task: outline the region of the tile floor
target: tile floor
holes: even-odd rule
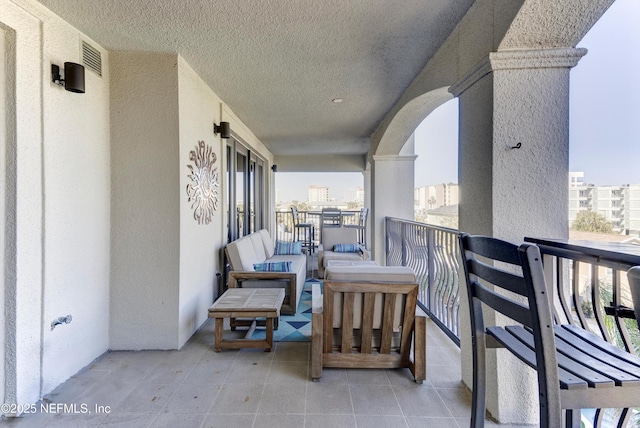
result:
[[[310,376],[309,342],[278,342],[271,354],[258,350],[230,350],[217,353],[213,351],[214,329],[210,319],[180,351],[111,352],[103,355],[44,398],[56,412],[48,414],[40,413],[0,421],[0,425],[12,427],[205,427],[243,428],[358,427],[421,427],[456,428],[469,426],[470,394],[460,383],[460,352],[433,323],[428,322],[427,343],[427,380],[421,385],[414,384],[409,370],[366,370],[326,369],[320,382],[311,382]],[[76,406],[76,413],[65,413],[62,407],[56,409],[55,404]]]

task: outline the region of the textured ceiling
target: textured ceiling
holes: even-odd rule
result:
[[[180,54],[253,132],[277,155],[316,154],[359,154],[368,152],[370,136],[386,113],[450,33],[474,0],[111,0],[38,0],[108,50],[168,52]],[[345,101],[339,104],[331,103],[337,96]]]

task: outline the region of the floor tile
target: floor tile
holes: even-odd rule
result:
[[[187,427],[200,427],[208,415],[202,414],[186,414],[182,413],[178,414],[172,413],[166,414],[159,414],[149,427],[152,428],[164,428]]]
[[[256,413],[259,405],[264,385],[256,383],[257,384],[226,384],[222,386],[215,399],[208,413],[222,413],[227,414],[250,413]]]
[[[393,389],[396,397],[405,416],[418,416],[441,417],[453,417],[453,416],[436,390],[430,387],[406,387],[394,386]]]
[[[305,420],[305,416],[301,414],[258,414],[254,423],[253,428],[297,428],[304,427]]]
[[[258,409],[258,413],[262,414],[269,413],[287,413],[304,414],[306,409],[306,381],[301,383],[291,384],[285,386],[280,384],[266,384],[264,388]]]
[[[315,382],[308,385],[307,390],[307,414],[322,414],[326,415],[335,414],[353,414],[354,410],[351,398],[351,393],[348,384],[323,384]]]
[[[350,384],[367,384],[386,385],[390,385],[390,382],[385,370],[375,369],[348,369],[347,373]]]
[[[356,415],[356,422],[358,428],[378,428],[382,427],[389,428],[407,428],[408,426],[406,421],[404,417],[396,416],[384,416],[362,415]]]
[[[110,414],[105,418],[100,426],[103,427],[116,428],[143,428],[151,426],[157,415],[156,414],[136,413],[120,413],[118,414]]]
[[[391,386],[379,385],[374,386],[370,385],[349,385],[351,393],[355,415],[402,415],[401,409]]]
[[[329,427],[334,428],[356,428],[356,420],[354,415],[329,415],[325,414],[321,415],[311,415],[307,414],[305,418],[305,428],[325,428]]]
[[[207,416],[201,428],[251,428],[256,418],[256,414],[218,414]],[[178,428],[180,425],[176,425]]]
[[[120,413],[159,413],[168,402],[179,386],[175,384],[166,384],[142,383],[132,391],[124,400],[121,405],[112,409],[113,414]]]
[[[408,423],[409,428],[451,428],[460,428],[455,418],[442,418],[420,417],[406,417],[407,425]],[[468,428],[469,424],[468,421],[464,428]]]
[[[305,382],[310,378],[308,376],[309,364],[305,362],[284,362],[274,361],[271,365],[270,369],[265,382],[269,384],[274,383]]]
[[[162,409],[162,413],[175,413],[179,414],[202,413],[207,413],[211,407],[218,393],[222,389],[222,385],[212,384],[199,384],[185,383],[180,386]]]

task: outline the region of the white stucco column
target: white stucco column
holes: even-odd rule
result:
[[[414,202],[413,198],[414,180],[414,167],[417,156],[413,154],[401,154],[399,155],[374,155],[372,164],[371,177],[371,198],[370,227],[372,231],[371,247],[373,259],[381,265],[385,265],[385,229],[384,221],[386,216],[414,220]]]
[[[460,101],[459,174],[460,194],[459,217],[460,230],[474,234],[484,234],[519,243],[527,236],[567,238],[569,139],[569,71],[585,53],[584,49],[563,48],[559,49],[521,50],[495,52],[449,89]],[[487,361],[487,410],[502,423],[537,423],[536,379],[533,372],[507,353],[490,351]],[[461,316],[463,382],[471,386],[472,374],[469,316]],[[460,310],[468,315],[468,306],[465,300]],[[487,324],[495,321],[488,317]]]

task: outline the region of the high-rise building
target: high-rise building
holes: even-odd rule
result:
[[[321,202],[330,202],[329,195],[329,188],[325,186],[314,185],[310,185],[308,188],[308,203]]]
[[[416,207],[422,210],[430,210],[445,206],[457,205],[459,198],[458,184],[452,183],[443,183],[443,184],[424,186],[414,189],[414,196]]]
[[[611,222],[615,233],[640,236],[640,184],[629,185],[629,184],[609,186],[596,186],[592,184],[588,184],[583,181],[584,173],[580,172],[571,172],[569,176],[569,225],[573,223],[580,211],[593,211],[602,215]]]

